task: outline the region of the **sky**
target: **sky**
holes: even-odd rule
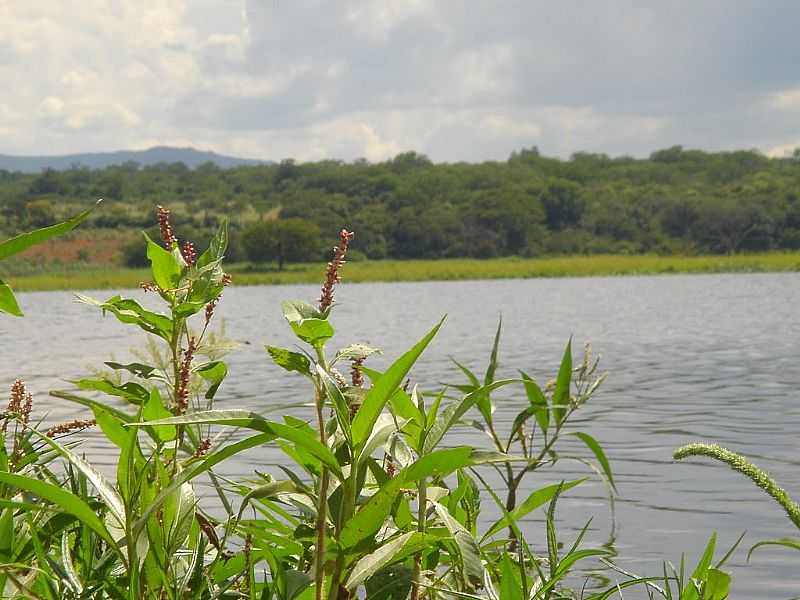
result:
[[[566,158],[578,151],[640,156],[675,144],[709,150],[756,149],[773,156],[784,156],[800,145],[800,2],[793,0],[634,0],[630,1],[444,0],[114,0],[60,1],[0,0],[0,154],[51,154],[145,148],[155,145],[189,146],[231,155],[271,160],[364,159],[379,161],[412,149],[439,161],[504,160],[515,150],[537,146],[542,153]]]

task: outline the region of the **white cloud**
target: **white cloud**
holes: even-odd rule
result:
[[[792,58],[800,52],[800,39],[791,25],[800,19],[800,5],[789,2],[779,11],[763,11],[757,3],[646,2],[606,4],[535,3],[513,0],[499,5],[489,0],[388,0],[376,3],[365,0],[273,2],[258,0],[86,0],[79,4],[56,2],[0,2],[0,78],[9,83],[0,102],[0,153],[58,153],[138,147],[153,143],[177,143],[261,158],[385,158],[405,149],[424,152],[439,160],[503,159],[522,146],[538,145],[543,152],[565,156],[580,150],[641,155],[675,143],[708,148],[758,147],[776,153],[798,138],[797,115],[800,110],[800,76]]]
[[[778,91],[770,95],[768,102],[769,106],[772,108],[780,110],[800,110],[800,87]]]

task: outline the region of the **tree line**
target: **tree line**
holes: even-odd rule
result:
[[[586,253],[719,253],[800,249],[800,150],[786,158],[769,158],[756,151],[707,152],[674,146],[641,159],[580,152],[565,160],[544,156],[535,147],[514,152],[507,160],[478,163],[434,163],[422,154],[407,152],[381,163],[328,161],[300,163],[288,159],[276,164],[223,169],[209,163],[192,170],[180,163],[142,167],[134,162],[97,170],[76,167],[65,171],[46,170],[37,174],[0,171],[0,226],[5,234],[55,221],[101,196],[107,205],[93,214],[86,226],[101,230],[131,230],[151,227],[154,204],[170,204],[174,221],[202,243],[225,215],[232,221],[232,259],[282,262],[316,260],[327,256],[327,245],[344,226],[357,232],[352,251],[357,259],[528,256]]]

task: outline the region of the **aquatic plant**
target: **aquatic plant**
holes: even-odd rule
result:
[[[299,350],[266,345],[267,354],[277,366],[305,380],[288,406],[266,406],[261,413],[214,407],[228,373],[226,364],[208,347],[217,306],[230,277],[222,268],[228,232],[224,222],[201,254],[172,228],[167,210],[159,206],[160,244],[145,236],[152,280],[141,282],[148,299],[161,304],[161,312],[118,294],[102,301],[79,295],[80,301],[148,335],[149,347],[137,362],[106,361],[107,371],[72,382],[77,389],[50,393],[90,410],[93,418],[77,418],[42,432],[32,420],[33,400],[19,381],[3,416],[0,475],[0,589],[6,598],[202,600],[237,598],[295,600],[486,598],[504,600],[576,597],[567,578],[581,560],[611,557],[606,548],[582,548],[587,524],[568,547],[559,540],[555,525],[556,500],[582,480],[567,481],[538,488],[520,502],[513,495],[502,498],[485,477],[490,468],[507,477],[509,495],[519,492],[521,479],[556,463],[555,445],[571,415],[593,395],[601,380],[588,353],[576,368],[568,344],[553,384],[541,387],[524,372],[514,379],[497,379],[500,328],[483,381],[462,367],[470,382],[431,392],[415,381],[412,369],[445,322],[434,323],[418,342],[381,371],[370,366],[379,349],[363,344],[335,347],[335,296],[353,233],[342,230],[316,304],[300,300],[283,302],[283,317],[301,345]],[[232,481],[216,471],[232,456],[267,445],[280,449],[286,460],[272,472],[259,471],[245,481]],[[94,426],[117,451],[116,469],[109,475],[96,468],[77,451],[76,436]],[[494,392],[502,388],[524,392],[528,403],[502,438],[493,420]],[[487,448],[445,445],[448,433],[469,423],[476,410],[493,444]],[[520,529],[519,519],[540,508],[546,511],[544,551],[535,552]],[[598,442],[586,433],[575,433],[595,459],[587,462],[613,486],[611,467]],[[605,598],[648,580],[630,578],[592,597]],[[486,494],[502,515],[487,526],[482,517]],[[195,486],[206,477],[218,497],[210,505]],[[272,420],[266,413],[305,409],[308,415]],[[692,580],[701,581],[711,571],[707,564]],[[85,392],[105,394],[105,402]]]
[[[694,457],[706,457],[725,463],[734,470],[746,476],[773,499],[776,503],[782,507],[789,519],[796,528],[800,529],[800,505],[765,471],[754,464],[745,457],[715,444],[699,443],[690,443],[675,450],[673,456],[676,461]],[[785,537],[780,539],[760,541],[752,547],[748,553],[748,558],[752,555],[753,551],[759,547],[772,545],[781,546],[800,551],[800,538]]]

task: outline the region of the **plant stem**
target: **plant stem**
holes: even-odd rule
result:
[[[427,478],[422,478],[418,484],[418,523],[417,528],[420,533],[424,534],[426,528],[427,510]],[[419,600],[420,596],[421,578],[421,562],[422,554],[419,550],[414,557],[414,569],[412,579],[412,585],[411,600]],[[425,420],[427,420],[424,399],[423,395],[419,395],[417,408]],[[424,447],[428,431],[424,430],[421,435],[419,444],[420,448]]]
[[[419,482],[418,487],[418,531],[424,534],[426,528],[427,510],[427,482],[426,478],[422,478]],[[412,583],[411,600],[419,600],[420,596],[421,578],[421,560],[422,556],[421,552],[416,552],[414,559],[414,567]]]
[[[315,583],[315,600],[322,600],[324,591],[325,543],[327,516],[327,500],[329,484],[329,473],[327,468],[322,464],[318,493],[318,500],[316,526],[316,554],[314,579]],[[323,446],[327,447],[327,437],[324,413],[325,399],[325,393],[323,383],[318,381],[316,385],[316,409],[320,440]],[[319,365],[327,372],[328,365],[321,347],[316,347]]]

